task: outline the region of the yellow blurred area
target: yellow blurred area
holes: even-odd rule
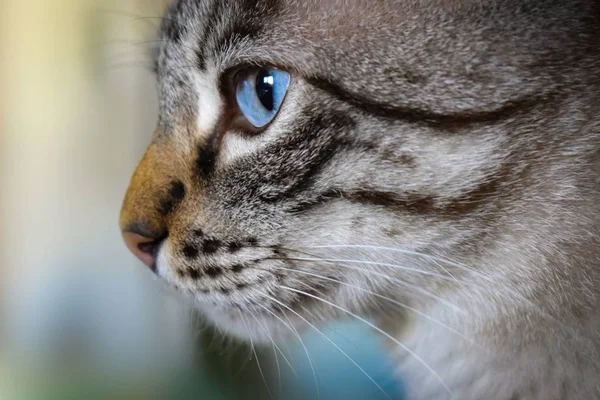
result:
[[[69,389],[82,379],[92,376],[100,382],[126,380],[123,389],[129,394],[138,393],[144,398],[160,398],[147,383],[179,377],[192,361],[188,310],[164,291],[147,270],[128,253],[121,241],[117,223],[120,205],[131,174],[149,139],[156,121],[154,78],[150,70],[149,50],[155,39],[165,0],[3,0],[0,12],[0,398],[67,398],[35,395],[36,387]],[[142,395],[151,391],[155,396]]]

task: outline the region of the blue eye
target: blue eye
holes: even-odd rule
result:
[[[288,72],[272,68],[264,68],[251,70],[240,77],[237,82],[236,93],[236,100],[239,108],[244,117],[256,128],[263,128],[273,120],[280,108],[282,104],[288,89],[290,81],[290,76]]]

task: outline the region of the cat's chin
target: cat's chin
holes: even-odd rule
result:
[[[293,337],[295,331],[300,331],[300,327],[288,328],[281,330],[282,324],[273,317],[264,313],[260,313],[254,310],[243,311],[238,308],[223,306],[215,306],[211,304],[202,302],[197,302],[196,307],[200,314],[206,318],[209,323],[215,326],[225,335],[233,337],[245,341],[249,341],[256,343],[271,344],[271,340],[284,340]]]

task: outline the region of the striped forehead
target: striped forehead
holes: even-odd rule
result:
[[[167,68],[172,59],[185,58],[197,69],[203,71],[210,67],[211,63],[219,66],[221,60],[231,53],[236,53],[235,47],[241,43],[246,44],[260,36],[268,29],[268,24],[280,12],[280,0],[264,0],[259,2],[252,0],[218,0],[206,1],[178,0],[172,4],[163,20],[160,34],[163,44],[162,56],[158,61],[158,68]]]
[[[277,13],[279,0],[257,1],[214,0],[210,1],[178,0],[171,4],[162,23],[160,36],[162,45],[156,62],[159,79],[161,125],[168,130],[183,120],[197,120],[199,131],[206,133],[214,129],[223,102],[220,96],[220,84],[221,74],[236,63],[232,61],[240,47],[248,48],[249,42],[258,37],[264,32],[266,22]]]

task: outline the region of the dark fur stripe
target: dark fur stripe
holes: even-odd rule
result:
[[[447,216],[462,215],[471,213],[488,203],[488,200],[496,196],[501,191],[500,187],[508,176],[501,173],[494,178],[483,183],[477,188],[458,198],[450,199],[441,199],[430,195],[408,194],[402,194],[376,190],[352,190],[332,189],[308,201],[301,202],[292,208],[292,212],[304,212],[316,207],[324,205],[334,200],[341,199],[366,205],[383,207],[395,211],[419,214],[437,214],[441,216]]]
[[[304,154],[309,154],[309,158],[295,160],[300,167],[283,169],[284,172],[277,177],[280,180],[293,182],[285,190],[272,192],[261,196],[261,200],[272,203],[278,202],[295,197],[303,193],[311,190],[315,177],[332,159],[335,155],[353,147],[352,143],[345,139],[336,137],[339,131],[354,129],[355,123],[349,116],[337,113],[330,113],[316,116],[302,126],[301,130],[293,135],[294,139],[276,149],[282,154],[289,154],[293,157],[294,151],[300,148],[301,144],[308,144],[309,149]],[[310,142],[311,135],[317,137],[321,143]]]
[[[213,33],[214,26],[218,25],[223,20],[223,12],[224,0],[216,0],[212,2],[212,6],[209,13],[205,18],[206,24],[202,36],[198,42],[198,49],[196,52],[196,65],[199,70],[202,71],[206,70],[207,53],[208,48],[207,43],[209,41],[211,33]]]
[[[160,204],[159,208],[159,212],[163,215],[167,215],[171,213],[183,200],[186,194],[185,185],[180,181],[172,181],[167,196]]]
[[[322,78],[309,78],[308,82],[312,85],[355,107],[371,114],[386,118],[397,119],[413,123],[419,123],[444,129],[458,129],[467,125],[478,123],[494,123],[511,117],[518,113],[526,113],[546,98],[529,97],[506,103],[498,109],[489,111],[468,111],[452,114],[440,114],[424,110],[413,109],[399,106],[394,106],[377,102],[363,96],[346,91],[342,86],[328,79]]]
[[[216,133],[215,133],[209,138],[208,143],[198,146],[198,153],[196,161],[196,169],[199,180],[207,177],[213,173],[216,166],[216,161],[218,153],[218,141],[219,139]]]
[[[167,38],[171,41],[175,43],[180,44],[184,35],[186,35],[188,31],[185,25],[179,22],[176,18],[186,12],[185,8],[188,8],[189,6],[186,1],[179,0],[175,2],[171,5],[170,9],[167,15],[174,16],[171,18],[166,17],[162,19],[162,23],[161,30]]]

